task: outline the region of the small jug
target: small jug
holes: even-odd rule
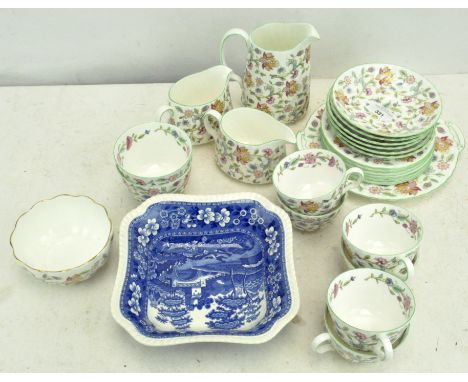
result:
[[[229,84],[230,80],[237,81],[242,88],[242,79],[237,75],[233,73],[231,69],[223,65],[218,65],[205,70],[185,77],[176,82],[170,89],[168,95],[169,100],[168,104],[160,107],[157,112],[156,121],[160,123],[163,116],[168,112],[172,113],[168,122],[184,130],[190,138],[193,145],[198,145],[206,143],[213,139],[211,135],[205,129],[202,122],[204,113],[209,110],[216,110],[221,114],[233,108],[229,88]]]
[[[216,151],[216,162],[219,168],[228,175],[235,179],[245,183],[260,184],[271,183],[273,170],[278,163],[286,154],[285,143],[295,144],[296,140],[295,135],[289,127],[279,122],[269,115],[254,109],[242,107],[231,110],[223,116],[215,110],[211,110],[205,113],[204,124],[208,132],[214,135]],[[216,128],[209,120],[213,118],[219,123]]]
[[[317,31],[312,25],[305,23],[270,23],[255,29],[250,36],[244,30],[237,28],[229,30],[222,39],[220,49],[221,63],[225,65],[224,46],[226,41],[230,36],[239,35],[245,40],[248,50],[247,61],[243,79],[242,101],[243,105],[261,110],[271,115],[279,121],[289,124],[293,123],[302,117],[308,109],[310,89],[310,53],[312,40],[320,38]]]

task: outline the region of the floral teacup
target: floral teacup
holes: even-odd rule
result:
[[[161,106],[158,110],[156,120],[160,122],[167,112],[171,113],[169,123],[177,126],[185,131],[191,140],[193,145],[197,145],[207,143],[213,139],[212,135],[208,133],[203,124],[203,117],[206,112],[210,110],[215,110],[222,114],[233,108],[229,88],[229,83],[231,79],[237,81],[242,88],[242,80],[227,67],[223,65],[217,65],[201,72],[190,75],[179,80],[170,88],[168,96],[169,100],[168,105]]]
[[[311,345],[313,351],[320,354],[331,351],[336,351],[340,356],[349,361],[355,363],[374,363],[384,359],[384,353],[378,354],[373,352],[357,350],[351,347],[339,337],[328,310],[326,309],[324,320],[326,332],[315,337]],[[396,349],[405,340],[409,332],[409,326],[403,334],[392,346]]]
[[[343,196],[334,210],[325,214],[319,215],[306,215],[300,214],[292,210],[279,198],[278,199],[282,208],[287,212],[291,220],[292,225],[297,229],[303,231],[312,232],[316,231],[320,229],[332,221],[340,212],[344,202],[346,196]]]
[[[386,360],[393,358],[393,345],[402,335],[409,326],[415,310],[415,303],[413,294],[410,288],[400,279],[387,272],[366,268],[359,268],[342,273],[331,282],[327,294],[327,305],[335,327],[338,334],[347,344],[356,349],[364,351],[372,351],[379,355],[383,349]]]
[[[405,280],[411,277],[414,272],[413,261],[418,251],[423,235],[422,225],[416,216],[404,208],[388,204],[377,203],[364,205],[350,212],[344,219],[342,233],[343,247],[345,252],[354,266],[372,268],[383,270],[393,274]]]
[[[363,178],[363,171],[358,168],[351,168],[347,170],[343,161],[336,155],[329,151],[321,149],[310,149],[295,152],[284,158],[276,167],[273,173],[273,182],[279,197],[291,210],[304,215],[323,215],[334,210],[348,190],[359,185]]]
[[[164,123],[154,122],[135,126],[123,133],[117,140],[114,147],[114,156],[116,167],[124,182],[137,200],[142,201],[152,196],[163,193],[178,193],[183,192],[190,176],[192,153],[192,148],[190,140],[186,133],[178,127]]]

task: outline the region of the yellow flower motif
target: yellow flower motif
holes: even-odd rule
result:
[[[399,184],[395,185],[396,190],[402,194],[412,195],[416,195],[421,190],[418,186],[416,182],[414,180],[412,181],[406,182]]]
[[[264,52],[262,58],[261,56],[260,61],[262,64],[262,68],[267,70],[269,71],[278,66],[278,62],[272,53],[268,53]]]
[[[311,201],[305,201],[307,202],[301,201],[301,209],[306,213],[312,213],[316,212],[319,208],[319,204],[315,202]]]
[[[434,113],[439,107],[439,103],[436,101],[435,101],[431,103],[429,102],[425,102],[424,105],[419,108],[422,115],[430,115]]]
[[[257,109],[269,114],[271,114],[269,106],[265,103],[257,103],[256,108]]]
[[[297,93],[299,89],[299,86],[294,79],[293,80],[289,82],[288,80],[286,83],[286,85],[284,90],[287,97],[288,96],[293,95]]]
[[[250,162],[251,158],[249,151],[246,148],[237,146],[235,154],[237,162],[239,162],[243,164],[246,164]]]
[[[393,73],[389,67],[382,67],[384,68],[380,68],[379,73],[376,77],[376,80],[378,80],[379,84],[383,86],[391,84],[393,80]]]
[[[253,85],[253,81],[251,72],[247,71],[245,75],[245,77],[244,79],[246,87],[251,87]]]
[[[83,276],[82,278],[81,274],[75,274],[75,275],[67,277],[66,281],[65,279],[65,284],[67,284],[68,285],[77,283],[83,280]]]
[[[453,141],[451,140],[446,136],[440,138],[438,137],[436,138],[435,147],[435,151],[439,152],[443,152],[448,151],[453,144]]]
[[[220,101],[221,100],[216,100],[214,104],[211,104],[211,109],[215,110],[221,114],[224,112],[224,108],[225,108],[224,102]]]
[[[337,90],[336,92],[335,90],[335,97],[340,103],[344,105],[348,105],[349,104],[349,100],[347,96],[341,90]]]

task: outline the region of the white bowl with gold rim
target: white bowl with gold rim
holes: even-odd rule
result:
[[[105,207],[86,196],[78,196],[61,194],[50,199],[42,200],[35,204],[18,218],[10,238],[10,243],[13,250],[13,254],[17,261],[37,278],[47,282],[64,285],[73,284],[88,279],[106,262],[112,238],[112,223]]]

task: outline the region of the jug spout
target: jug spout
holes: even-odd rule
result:
[[[320,38],[319,34],[315,27],[313,25],[309,24],[304,24],[305,29],[306,27],[307,32],[307,36],[304,40],[304,45],[309,45],[315,40],[319,40]]]

